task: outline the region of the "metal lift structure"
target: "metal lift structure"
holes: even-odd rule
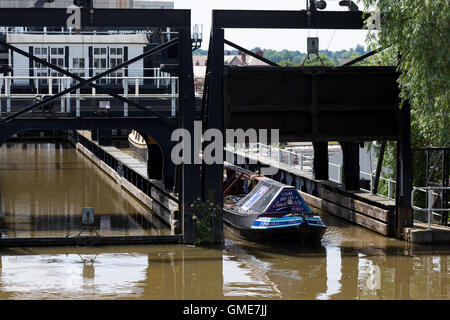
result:
[[[409,199],[412,187],[412,167],[410,141],[410,108],[406,101],[401,109],[397,81],[398,75],[394,67],[358,67],[349,65],[338,67],[282,67],[224,38],[224,30],[237,28],[246,29],[344,29],[363,30],[365,23],[362,11],[319,11],[310,9],[298,11],[213,10],[202,113],[203,127],[220,129],[279,129],[280,141],[312,141],[314,148],[314,178],[318,180],[328,180],[328,141],[339,141],[343,151],[343,190],[359,190],[359,145],[365,141],[397,141],[397,164],[396,215],[393,219],[395,236],[400,237],[404,227],[412,226],[412,212]],[[202,166],[203,197],[222,206],[222,180],[223,164]],[[223,57],[225,44],[233,47],[267,63],[264,67],[241,67],[225,66]],[[215,226],[216,242],[222,238],[222,217],[216,217]]]
[[[66,129],[94,130],[133,129],[152,137],[159,144],[163,157],[163,183],[168,190],[174,186],[175,174],[175,166],[171,160],[171,151],[174,145],[170,138],[174,129],[182,128],[193,134],[193,124],[196,114],[193,78],[191,29],[190,10],[173,10],[155,9],[149,10],[127,9],[104,9],[80,8],[81,30],[113,30],[159,28],[171,27],[178,32],[178,37],[160,45],[138,56],[88,79],[83,79],[64,69],[38,58],[31,53],[25,52],[7,43],[4,38],[0,40],[0,46],[24,55],[29,59],[42,64],[77,81],[76,84],[65,90],[47,97],[41,101],[25,107],[19,111],[2,118],[0,122],[0,143],[3,143],[10,137],[16,133],[27,130]],[[156,112],[150,108],[115,93],[93,82],[140,59],[150,57],[173,46],[178,46],[178,60],[177,71],[179,78],[179,94],[177,115],[173,117]],[[89,86],[114,98],[127,103],[142,112],[141,116],[126,117],[122,115],[109,114],[75,117],[43,117],[29,116],[31,111],[50,103],[63,96],[84,86]],[[19,27],[65,27],[69,16],[66,9],[32,8],[1,8],[0,13],[0,22],[2,26]],[[183,242],[192,243],[194,239],[190,205],[200,195],[200,167],[195,164],[182,164],[181,169],[182,178],[180,187],[179,206],[183,220]]]

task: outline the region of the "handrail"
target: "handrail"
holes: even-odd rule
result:
[[[281,149],[277,147],[260,143],[250,143],[250,147],[248,151],[246,148],[244,143],[244,147],[239,147],[228,144],[228,146],[236,150],[238,149],[243,152],[255,155],[259,157],[277,161],[273,157],[266,157],[262,151],[265,147],[266,150],[269,149],[269,155],[278,154],[278,160],[279,164],[284,164],[294,168],[297,167],[301,170],[305,170],[304,160],[313,160],[314,157],[304,155],[300,153],[296,153],[289,150]],[[388,193],[387,198],[394,201],[392,184],[396,184],[396,181],[390,178],[379,177],[381,178],[379,179],[388,182]],[[337,183],[342,183],[342,178],[343,168],[342,164],[329,163],[329,167],[334,167],[338,169],[338,180],[330,178],[329,180],[333,181]],[[285,164],[280,156],[283,153],[288,155],[288,162]],[[368,176],[372,178],[374,175],[374,173],[360,171],[360,174]],[[299,165],[293,164],[292,160],[292,156],[298,157],[299,161]],[[361,189],[365,191],[369,192],[371,191],[362,188]],[[255,153],[254,149],[259,150]],[[387,197],[383,195],[377,194],[384,197]],[[371,183],[373,183],[373,179],[371,179]]]
[[[428,222],[427,230],[431,230],[431,217],[432,211],[439,212],[450,212],[450,208],[432,208],[432,194],[433,194],[432,190],[450,190],[450,187],[413,187],[413,189],[411,192],[411,206],[414,210],[423,211],[427,211],[428,215],[427,214]],[[414,194],[416,190],[422,191],[427,193],[427,200],[428,206],[429,207],[425,208],[418,207],[414,205]]]

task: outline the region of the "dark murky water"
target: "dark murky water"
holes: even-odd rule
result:
[[[173,245],[60,248],[32,248],[0,249],[0,299],[242,299],[450,299],[450,280],[449,247],[412,246],[400,241],[389,239],[326,214],[322,213],[323,220],[329,227],[320,245],[316,247],[271,247],[250,243],[236,238],[226,231],[225,247],[219,249]],[[44,144],[6,144],[0,150],[0,187],[1,205],[8,227],[8,236],[33,236],[74,232],[79,222],[82,207],[94,205],[101,232],[143,234],[165,232],[153,227],[156,223],[147,210],[73,149]],[[101,229],[101,217],[109,217],[109,227]]]
[[[60,143],[43,143],[29,144],[7,143],[0,148],[0,196],[2,237],[14,238],[19,237],[43,237],[75,235],[81,231],[82,207],[93,207],[95,215],[95,229],[103,236],[125,235],[147,235],[170,234],[170,230],[164,227],[151,211],[124,190],[112,179],[79,152],[68,144]],[[81,235],[87,235],[86,231]]]

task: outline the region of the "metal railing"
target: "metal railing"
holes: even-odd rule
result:
[[[304,155],[300,153],[298,153],[275,146],[258,143],[251,143],[249,144],[227,144],[227,148],[231,148],[235,151],[238,151],[261,158],[280,164],[286,165],[292,168],[308,172],[312,172],[313,168],[313,157]],[[388,198],[390,200],[395,200],[395,197],[394,193],[396,181],[390,178],[379,177],[381,181],[385,181],[388,185],[387,196],[379,193],[377,195]],[[338,183],[342,183],[343,179],[343,164],[337,164],[329,163],[329,168],[338,169],[338,180],[330,177],[329,180]],[[368,172],[360,171],[360,174],[366,176],[370,177],[370,190],[362,188],[360,189],[364,191],[371,192],[375,177],[375,172]]]
[[[2,111],[2,100],[6,100],[6,112],[11,112],[11,100],[16,99],[34,99],[40,96],[43,88],[47,89],[45,95],[50,95],[61,92],[78,82],[74,79],[67,76],[4,76],[0,75],[0,116]],[[122,96],[126,98],[162,98],[171,100],[171,115],[176,116],[176,103],[178,96],[178,77],[159,76],[153,77],[131,76],[111,76],[106,79],[113,80],[124,88]],[[97,94],[96,89],[92,88],[90,94],[82,93],[79,88],[73,93],[68,93],[63,97],[60,98],[61,104],[61,112],[70,112],[71,99],[74,98],[76,105],[76,116],[80,117],[80,100],[85,99],[101,99],[110,98],[110,96],[105,94]],[[140,92],[140,87],[144,85],[144,80],[154,80],[158,87],[162,81],[167,82],[170,89],[170,93],[160,94],[144,94]],[[30,94],[16,94],[11,92],[12,83],[17,80],[21,80],[26,82],[33,81],[35,88],[35,92]],[[124,116],[128,116],[128,103],[124,102]],[[84,79],[89,79],[89,77],[80,77]],[[54,88],[56,83],[56,93]],[[132,91],[134,86],[134,92],[129,92]]]
[[[426,211],[427,213],[427,222],[428,220],[427,230],[431,230],[432,215],[436,215],[441,217],[443,216],[437,212],[450,212],[450,208],[433,208],[433,195],[437,195],[439,194],[433,192],[433,190],[450,190],[450,187],[413,187],[413,189],[411,193],[411,207],[415,210],[422,211]],[[416,190],[418,190],[427,194],[427,208],[422,208],[414,205],[414,194]]]
[[[308,162],[313,160],[313,158],[302,154],[297,153],[277,147],[271,145],[267,145],[260,143],[250,143],[247,148],[245,144],[235,144],[234,146],[229,144],[227,146],[234,149],[236,151],[238,150],[245,153],[254,155],[260,158],[264,158],[268,160],[277,162],[278,164],[282,164],[287,165],[293,168],[298,168],[298,169],[311,172],[312,170],[312,166],[307,166]]]

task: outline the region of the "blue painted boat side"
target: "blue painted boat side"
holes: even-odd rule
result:
[[[252,225],[250,229],[268,229],[288,227],[297,226],[303,223],[303,217],[300,217],[284,217],[278,218],[264,217],[256,218]],[[320,217],[316,216],[312,217],[305,217],[308,225],[312,226],[323,227],[327,227],[323,223]]]

